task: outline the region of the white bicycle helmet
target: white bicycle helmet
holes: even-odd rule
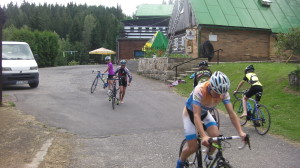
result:
[[[217,71],[213,73],[209,81],[210,81],[210,85],[212,90],[214,90],[216,93],[221,94],[226,93],[229,89],[230,85],[230,81],[228,77],[223,73],[219,71]]]
[[[106,56],[105,59],[105,61],[107,61],[111,60],[111,57],[110,56]]]
[[[121,60],[120,63],[122,65],[126,65],[126,60]]]

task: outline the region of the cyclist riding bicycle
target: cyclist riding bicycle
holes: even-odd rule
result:
[[[106,56],[105,59],[105,60],[107,64],[107,68],[104,72],[104,73],[108,72],[108,76],[107,80],[108,86],[108,92],[107,90],[108,95],[110,95],[111,89],[113,82],[113,81],[109,79],[112,79],[114,75],[114,71],[112,61],[111,63],[111,58],[110,56]]]
[[[121,103],[124,103],[124,98],[126,90],[126,88],[128,85],[129,87],[132,80],[132,76],[129,70],[127,69],[126,64],[126,60],[121,60],[120,62],[121,66],[120,66],[116,69],[115,74],[116,75],[120,78],[119,83],[120,92],[119,93],[119,99]],[[127,81],[127,76],[129,79],[128,84]]]
[[[210,77],[212,73],[210,69],[208,67],[208,63],[205,61],[201,61],[199,64],[199,68],[198,72],[195,72],[194,81],[194,87],[195,87],[200,83],[204,81],[200,80],[203,77],[209,78]]]
[[[240,125],[239,119],[236,114],[233,110],[233,107],[230,101],[230,96],[228,92],[230,86],[230,82],[227,76],[221,72],[218,71],[213,73],[209,81],[204,82],[196,86],[190,95],[186,102],[186,106],[184,108],[182,118],[183,116],[184,131],[187,142],[187,146],[182,152],[177,162],[177,168],[183,168],[185,164],[186,159],[192,154],[197,151],[198,147],[197,138],[198,140],[198,133],[201,138],[201,144],[205,146],[209,147],[209,143],[208,141],[210,137],[215,137],[219,136],[219,131],[216,122],[212,116],[208,111],[214,108],[222,101],[228,113],[232,123],[238,133],[242,138],[245,143],[246,134],[243,131]],[[216,148],[211,148],[207,154],[205,161],[208,165],[211,160],[212,156]]]
[[[243,114],[239,117],[242,118],[247,116],[247,107],[246,103],[248,99],[252,97],[254,95],[260,92],[262,93],[263,91],[262,85],[259,81],[258,77],[257,76],[254,72],[254,70],[255,70],[253,65],[250,65],[246,67],[244,73],[245,71],[245,75],[242,81],[238,84],[237,88],[233,93],[235,94],[240,88],[244,83],[244,82],[248,82],[251,86],[249,90],[245,93],[242,100],[243,102]]]

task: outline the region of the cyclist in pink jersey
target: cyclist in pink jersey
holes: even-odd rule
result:
[[[112,61],[111,63],[111,58],[110,56],[106,56],[105,59],[105,60],[107,64],[107,68],[104,72],[104,73],[108,72],[108,76],[107,80],[108,84],[108,94],[110,94],[111,89],[113,81],[114,80],[109,80],[112,79],[114,75],[114,71]]]

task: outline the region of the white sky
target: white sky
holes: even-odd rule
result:
[[[130,16],[136,11],[136,7],[141,4],[161,4],[163,0],[25,0],[26,2],[38,4],[44,4],[46,1],[48,5],[49,4],[54,4],[65,5],[69,2],[72,2],[77,4],[82,4],[86,3],[88,5],[101,5],[110,7],[115,6],[116,8],[117,4],[121,5],[121,7],[123,11],[126,15],[130,15]],[[22,0],[1,0],[0,3],[1,6],[9,4],[11,2],[16,3],[19,5],[24,1]]]

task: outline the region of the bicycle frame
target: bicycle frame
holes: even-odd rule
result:
[[[256,117],[258,117],[257,112],[257,108],[258,110],[259,105],[257,101],[251,98],[249,98],[248,101],[252,101],[254,103],[254,107],[252,111],[252,114],[250,116],[250,120],[257,121],[255,120],[259,120],[261,119]]]
[[[247,103],[246,101],[247,105],[245,106],[248,106],[248,103],[252,102],[252,103],[254,107],[252,110],[252,114],[250,116],[249,120],[255,121],[260,120],[262,119],[258,117],[260,116],[256,114],[259,112],[257,110],[260,105],[258,101],[252,98],[248,98]],[[239,108],[241,108],[243,109],[243,104],[241,104]],[[237,100],[240,99],[235,95],[234,95]],[[245,93],[243,92],[236,92],[239,93]],[[238,109],[240,110],[242,109]]]
[[[100,78],[103,83],[105,84],[106,83],[103,77],[104,73],[103,75],[100,71],[98,71],[97,78]]]
[[[215,164],[218,164],[219,160],[225,161],[225,158],[223,157],[222,148],[223,150],[221,143],[221,141],[218,141],[217,144],[213,143],[212,142],[212,146],[213,146],[217,149],[217,153],[216,153],[215,157],[211,163],[207,168],[211,168],[216,167]]]

